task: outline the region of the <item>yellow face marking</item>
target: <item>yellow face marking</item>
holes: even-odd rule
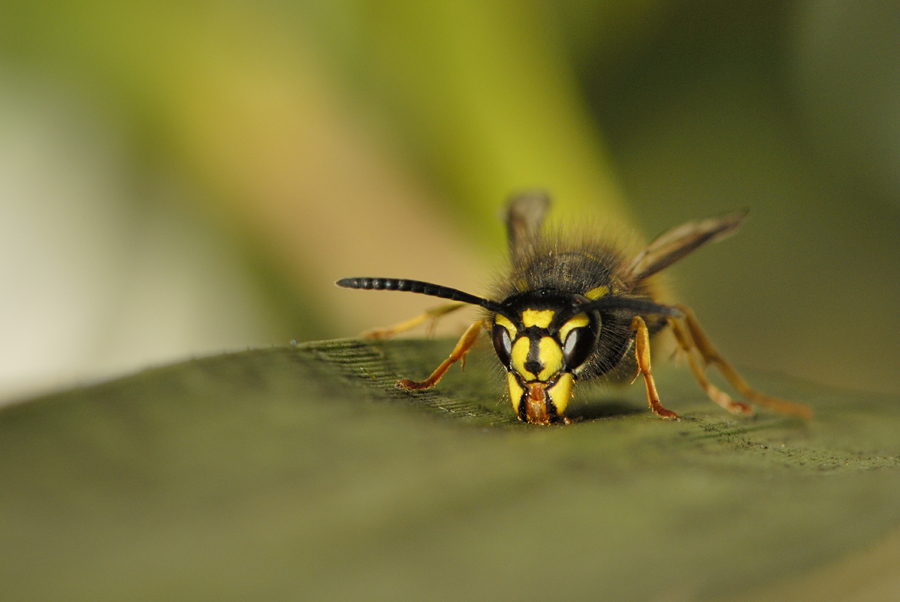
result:
[[[575,328],[584,327],[589,325],[590,321],[586,314],[579,314],[567,321],[560,329],[560,340],[564,345],[565,343],[567,335]]]
[[[505,317],[501,315],[497,314],[495,317],[495,323],[500,325],[507,329],[510,336],[510,340],[514,340],[517,335],[517,330],[514,324],[510,320]]]
[[[518,416],[519,408],[525,392],[523,388],[520,386],[516,377],[511,371],[507,373],[509,391],[511,402],[516,413]]]
[[[558,415],[562,417],[569,401],[571,397],[574,381],[572,374],[568,373],[562,374],[554,385],[546,391],[548,395],[556,408]]]
[[[513,345],[511,353],[511,368],[517,373],[527,380],[533,380],[537,377],[532,373],[526,370],[524,366],[526,362],[530,346],[530,340],[526,337],[520,337]]]
[[[603,286],[592,289],[586,293],[585,292],[585,297],[591,300],[596,300],[605,295],[609,293],[609,286]]]
[[[542,337],[538,344],[538,354],[539,360],[544,367],[538,375],[538,379],[542,381],[546,381],[561,370],[563,365],[563,353],[558,343],[552,337]]]
[[[540,328],[548,328],[550,325],[555,315],[554,310],[537,310],[527,309],[522,314],[522,323],[525,328],[536,326]]]

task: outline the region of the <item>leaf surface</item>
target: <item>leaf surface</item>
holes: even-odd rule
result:
[[[833,390],[771,374],[749,374],[761,390],[812,405],[818,414],[810,423],[765,412],[752,419],[734,418],[705,399],[684,368],[655,366],[663,403],[686,418],[678,423],[660,420],[647,411],[641,384],[623,388],[578,387],[570,414],[580,420],[568,427],[534,427],[517,422],[502,393],[503,380],[487,347],[472,352],[464,374],[455,367],[434,390],[412,393],[393,388],[396,377],[422,378],[451,350],[452,341],[401,340],[377,343],[351,339],[243,352],[189,361],[7,407],[0,411],[0,578],[7,600],[350,600],[739,599],[749,592],[768,590],[850,557],[900,529],[900,406],[894,398]]]

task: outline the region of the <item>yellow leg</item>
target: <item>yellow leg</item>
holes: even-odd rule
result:
[[[753,415],[753,409],[750,405],[735,401],[727,394],[711,383],[706,377],[705,372],[696,359],[694,353],[697,347],[689,332],[675,318],[670,318],[669,322],[675,336],[678,345],[687,361],[688,365],[698,384],[712,401],[729,411],[736,414]]]
[[[465,332],[448,358],[442,362],[434,372],[425,381],[413,381],[406,379],[397,380],[396,387],[417,390],[427,389],[432,387],[438,383],[443,376],[454,363],[461,360],[461,365],[464,369],[465,361],[465,356],[476,341],[481,329],[489,327],[487,321],[479,320],[471,325]]]
[[[651,370],[650,349],[649,332],[645,322],[640,316],[635,316],[631,324],[631,330],[635,332],[635,352],[637,364],[637,372],[635,379],[639,375],[643,375],[650,409],[659,416],[667,419],[680,420],[678,414],[665,408],[661,404]]]
[[[727,395],[709,383],[705,376],[704,371],[697,363],[693,355],[694,349],[698,353],[706,366],[714,365],[739,393],[751,401],[784,414],[796,415],[805,418],[812,418],[813,410],[807,406],[764,394],[752,388],[735,369],[731,364],[726,361],[715,348],[701,327],[690,308],[679,306],[686,328],[682,326],[676,318],[669,318],[669,322],[673,329],[679,346],[685,353],[692,371],[698,383],[716,403],[735,413],[752,414],[752,408],[746,404],[735,402]]]
[[[429,320],[429,335],[433,330],[435,325],[440,318],[467,305],[463,303],[449,303],[433,308],[414,318],[404,322],[383,328],[377,328],[366,331],[361,336],[368,338],[388,338],[405,331],[409,330]]]

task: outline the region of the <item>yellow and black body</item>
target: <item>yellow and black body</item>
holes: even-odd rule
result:
[[[542,226],[550,202],[544,194],[532,193],[514,198],[506,209],[506,221],[511,265],[509,275],[498,284],[491,300],[450,288],[415,280],[384,278],[344,278],[335,284],[346,288],[407,291],[446,299],[456,302],[397,327],[370,332],[371,336],[388,336],[467,304],[481,306],[487,313],[467,330],[449,357],[425,381],[398,380],[398,387],[420,390],[434,386],[453,363],[463,359],[483,329],[489,331],[496,354],[506,370],[510,399],[519,419],[535,424],[568,423],[565,414],[575,382],[593,379],[627,368],[644,377],[650,409],[663,418],[678,419],[678,415],[661,405],[651,370],[649,338],[669,326],[696,379],[712,400],[735,413],[752,414],[752,406],[736,401],[705,379],[705,365],[715,364],[740,393],[752,401],[786,413],[810,417],[810,408],[755,392],[718,353],[686,307],[660,304],[654,298],[650,277],[707,242],[728,236],[739,226],[746,214],[741,213],[685,224],[658,237],[630,260],[613,245],[585,237],[573,239],[542,234]]]

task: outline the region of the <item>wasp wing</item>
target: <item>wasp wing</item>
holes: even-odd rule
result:
[[[628,271],[636,281],[649,277],[684,257],[708,242],[721,240],[733,234],[747,216],[746,210],[726,215],[687,223],[662,233],[637,255]]]
[[[513,265],[519,265],[530,253],[540,240],[540,230],[550,205],[550,200],[547,194],[541,191],[533,191],[513,196],[507,207],[504,218],[506,224],[510,259]]]

